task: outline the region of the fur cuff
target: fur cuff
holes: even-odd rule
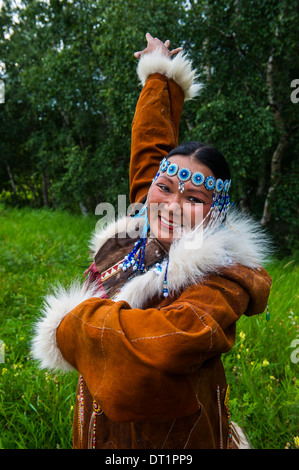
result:
[[[181,87],[184,93],[186,101],[197,96],[203,85],[197,82],[196,70],[192,70],[192,62],[181,52],[172,59],[165,56],[160,49],[154,50],[154,52],[142,55],[139,61],[137,69],[137,73],[143,87],[149,76],[155,73],[160,73],[173,80]]]
[[[75,370],[63,357],[58,347],[56,339],[56,331],[64,317],[78,305],[89,298],[96,297],[95,290],[91,288],[87,289],[78,282],[74,282],[67,291],[62,287],[57,287],[52,294],[48,295],[45,299],[42,311],[42,317],[35,325],[34,336],[31,349],[33,357],[39,362],[41,368],[60,370],[66,372]]]

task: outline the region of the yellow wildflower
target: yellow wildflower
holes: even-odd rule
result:
[[[243,340],[244,342],[246,334],[242,331],[239,333],[239,338],[240,336],[242,342]]]

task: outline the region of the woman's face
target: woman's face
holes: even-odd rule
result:
[[[180,238],[183,232],[191,230],[203,220],[207,215],[211,207],[213,200],[213,190],[207,190],[204,185],[196,186],[190,180],[184,183],[184,191],[181,193],[177,176],[169,176],[165,173],[161,173],[150,189],[148,196],[148,215],[151,232],[167,250],[175,238]],[[179,169],[184,168],[188,168],[192,173],[197,172],[201,172],[206,177],[211,176],[215,177],[211,170],[205,165],[200,163],[191,157],[178,155],[170,157],[169,161],[178,165]]]

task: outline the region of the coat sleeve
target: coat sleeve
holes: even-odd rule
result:
[[[197,94],[201,86],[195,82],[195,73],[192,69],[190,61],[180,53],[176,58],[170,60],[157,51],[153,53],[144,55],[140,59],[137,71],[143,88],[138,100],[132,125],[130,172],[130,203],[144,202],[151,183],[158,169],[160,161],[174,148],[178,145],[179,124],[184,102]]]
[[[188,288],[175,302],[161,308],[133,309],[126,303],[94,298],[89,299],[80,304],[64,317],[57,330],[57,346],[65,361],[82,374],[90,392],[110,419],[117,421],[132,421],[185,416],[196,412],[199,406],[191,384],[189,375],[194,368],[201,367],[206,360],[231,350],[234,340],[234,325],[237,319],[247,308],[249,296],[240,286],[233,282],[225,281],[225,289],[222,281],[216,280],[208,285],[199,285]]]

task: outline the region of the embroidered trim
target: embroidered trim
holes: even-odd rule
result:
[[[115,274],[122,269],[122,267],[124,260],[121,260],[113,266],[108,269],[105,271],[101,273],[101,281],[107,280],[110,277]]]
[[[221,402],[220,387],[221,386],[217,385],[217,402],[218,406],[219,422],[220,440],[220,449],[223,449],[223,441],[222,424],[222,419],[221,406]]]
[[[93,422],[92,425],[92,443],[91,448],[94,449],[96,448],[96,430],[97,420],[97,416],[103,413],[103,411],[94,399],[93,404],[93,409],[92,418],[91,418]]]
[[[228,384],[225,396],[224,403],[225,406],[227,411],[228,423],[229,427],[228,440],[228,448],[231,449],[232,449],[232,423],[231,414],[229,408],[229,399],[230,389]]]
[[[81,375],[79,378],[79,394],[77,395],[78,405],[78,430],[80,442],[82,442],[83,434],[84,413],[84,405],[83,386],[83,378]]]

